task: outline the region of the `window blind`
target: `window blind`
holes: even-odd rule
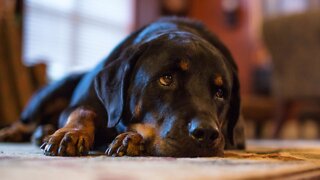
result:
[[[133,8],[133,0],[119,0],[115,1],[109,0],[25,0],[25,7],[24,32],[24,39],[23,43],[24,47],[23,57],[26,64],[32,64],[40,62],[45,62],[48,66],[48,75],[51,80],[56,80],[70,73],[78,71],[85,71],[93,67],[111,51],[130,31],[132,26]]]

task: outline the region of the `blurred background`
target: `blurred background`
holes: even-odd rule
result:
[[[188,17],[200,20],[225,43],[232,53],[238,65],[241,84],[242,106],[247,125],[247,138],[258,138],[316,139],[320,138],[320,0],[115,0],[0,0],[0,127],[4,127],[18,119],[19,114],[35,90],[70,73],[87,70],[93,67],[102,59],[124,38],[131,32],[161,17],[171,15]]]

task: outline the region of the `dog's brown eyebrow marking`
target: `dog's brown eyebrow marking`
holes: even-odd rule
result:
[[[222,86],[223,84],[223,79],[221,75],[217,75],[214,80],[215,85],[218,86]]]
[[[190,65],[188,61],[184,59],[182,59],[181,61],[180,59],[179,66],[183,71],[187,71],[188,70]]]

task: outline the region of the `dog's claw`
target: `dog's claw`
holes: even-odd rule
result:
[[[47,144],[48,143],[43,143],[40,147],[40,149],[44,150]]]
[[[85,142],[84,138],[80,138],[78,142],[78,150],[80,155],[85,155],[89,152],[86,151]]]
[[[109,156],[112,156],[114,153],[114,148],[113,148],[109,146],[106,151],[105,154]]]
[[[46,151],[44,152],[49,152],[50,150],[49,149],[51,148],[52,144],[47,144],[44,150]]]
[[[122,155],[127,147],[125,146],[120,146],[117,150],[116,154],[117,153],[118,154],[122,153]]]
[[[83,146],[80,146],[79,149],[79,154],[82,155],[83,155]]]
[[[116,156],[125,156],[123,155],[130,156],[135,156],[142,155],[143,153],[143,148],[140,146],[143,146],[143,138],[140,134],[133,132],[125,132],[127,133],[123,133],[117,136],[111,144],[110,144],[105,153],[106,155],[115,157]]]
[[[65,156],[65,148],[66,150],[65,146],[61,145],[60,146],[58,150],[58,155],[61,156]]]

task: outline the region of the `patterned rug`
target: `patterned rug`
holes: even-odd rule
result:
[[[23,179],[25,180],[30,179],[34,180],[39,179],[43,180],[75,179],[79,180],[86,179],[95,179],[99,180],[110,179],[201,179],[305,179],[316,179],[320,178],[320,141],[249,141],[247,151],[227,151],[224,158],[166,158],[144,157],[113,157],[99,156],[77,157],[50,157],[44,156],[38,148],[28,144],[14,144],[0,143],[0,179],[5,180]]]

